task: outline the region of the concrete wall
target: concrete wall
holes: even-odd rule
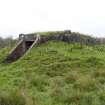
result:
[[[22,56],[25,51],[25,47],[24,42],[20,43],[11,53],[12,54],[9,54],[5,60],[7,63],[12,62],[16,60]],[[23,45],[24,45],[24,46],[23,47]]]

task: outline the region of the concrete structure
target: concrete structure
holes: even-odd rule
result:
[[[43,36],[42,34],[42,36],[35,34],[20,34],[19,37],[19,41],[15,48],[12,49],[12,51],[10,51],[9,55],[7,57],[4,62],[9,63],[13,62],[17,60],[25,54],[26,54],[30,51],[32,47],[38,44],[41,44],[51,40],[59,41],[70,42],[70,37],[71,31],[69,30],[64,31],[63,33],[56,35]]]
[[[15,48],[12,49],[12,51],[10,51],[9,55],[7,57],[4,62],[9,63],[13,62],[20,58],[21,57],[27,52],[28,53],[32,47],[36,44],[38,44],[39,39],[40,41],[40,36],[38,35],[26,35],[20,34],[19,37],[19,41]]]

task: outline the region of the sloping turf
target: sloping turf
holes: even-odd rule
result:
[[[12,91],[19,92],[20,94],[24,93],[26,97],[26,103],[29,105],[82,105],[104,105],[105,103],[105,47],[103,46],[84,46],[82,47],[78,44],[68,44],[63,42],[59,42],[51,41],[53,42],[48,42],[46,43],[33,48],[29,54],[23,57],[19,60],[11,64],[5,64],[1,63],[0,66],[0,91],[4,91],[8,94],[11,94]],[[8,53],[9,49],[10,48],[6,48],[0,51],[0,61],[2,61]],[[3,97],[5,97],[5,94],[3,94]],[[21,105],[25,105],[23,104],[18,103]],[[4,99],[7,101],[5,98]]]

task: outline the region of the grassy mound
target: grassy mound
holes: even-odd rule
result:
[[[11,64],[6,64],[0,63],[0,91],[4,94],[0,94],[0,104],[3,105],[104,105],[105,103],[105,51],[105,47],[103,46],[85,46],[85,44],[82,48],[81,45],[77,43],[73,44],[69,44],[62,42],[58,42],[52,41],[38,46],[32,49],[30,53],[17,61]],[[2,49],[0,52],[0,62],[4,59],[10,49],[10,48]],[[100,48],[102,49],[104,50],[100,50]]]

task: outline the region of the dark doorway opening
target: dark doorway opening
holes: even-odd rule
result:
[[[26,41],[25,43],[26,47],[26,51],[29,49],[34,42],[35,41]]]

